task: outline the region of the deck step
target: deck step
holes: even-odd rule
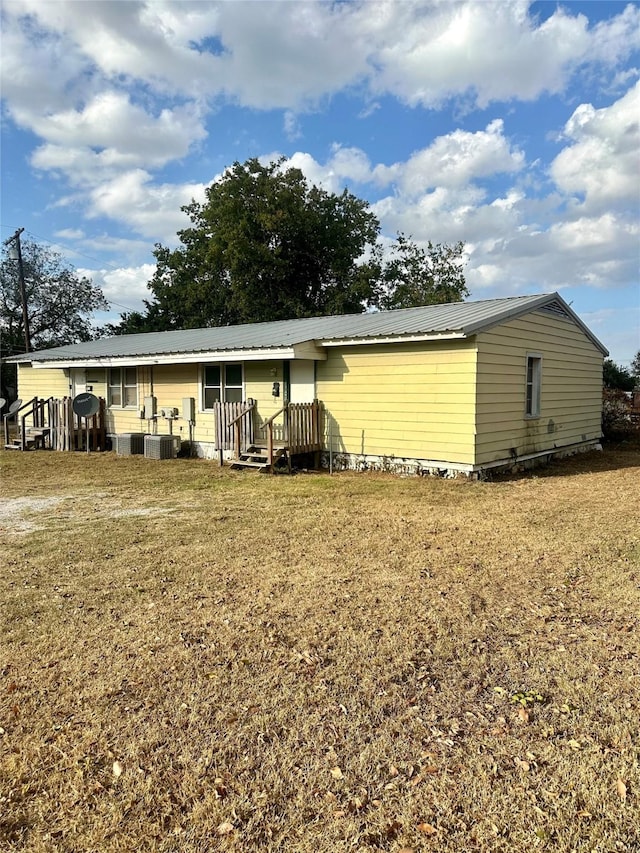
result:
[[[268,448],[258,445],[252,445],[241,453],[238,459],[231,459],[230,468],[237,469],[249,468],[259,471],[267,471],[272,467],[269,463]],[[286,451],[284,447],[274,448],[273,457],[274,464],[284,455]]]
[[[45,447],[45,439],[50,435],[50,428],[46,427],[28,427],[26,431],[24,448],[20,438],[14,438],[11,442],[4,444],[5,450],[29,450],[37,448],[38,446]]]
[[[269,467],[268,462],[262,462],[246,460],[241,459],[239,460],[233,460],[230,467],[235,469],[244,468],[251,468],[263,470]]]

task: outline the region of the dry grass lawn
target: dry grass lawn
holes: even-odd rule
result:
[[[640,851],[640,451],[619,449],[581,456],[530,476],[480,483],[350,473],[269,477],[230,471],[201,460],[148,460],[111,454],[1,453],[0,694],[0,850],[66,853],[252,851],[339,853],[349,851]]]

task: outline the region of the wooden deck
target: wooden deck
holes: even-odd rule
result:
[[[101,397],[98,413],[86,420],[73,412],[73,401],[72,397],[42,399],[35,397],[20,406],[12,415],[4,415],[4,445],[6,449],[24,451],[35,449],[50,449],[60,451],[72,451],[81,450],[104,451],[106,447],[105,402]],[[10,421],[15,418],[15,434],[11,436]]]
[[[221,420],[219,446],[227,435],[233,430],[233,459],[231,465],[235,468],[251,468],[265,472],[273,472],[277,466],[285,466],[291,471],[293,457],[309,454],[314,454],[315,467],[319,467],[319,454],[322,448],[321,405],[318,400],[308,403],[285,403],[279,410],[259,427],[265,437],[261,442],[252,440],[256,405],[252,400],[244,404],[232,404],[240,407],[235,416],[225,423]],[[224,413],[223,406],[228,404],[219,404],[222,419]],[[276,422],[278,427],[276,436]]]

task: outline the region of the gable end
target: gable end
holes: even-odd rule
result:
[[[542,312],[552,314],[552,315],[573,322],[573,319],[571,315],[560,301],[555,300],[537,309]]]

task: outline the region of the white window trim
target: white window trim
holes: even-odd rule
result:
[[[108,402],[108,408],[127,410],[137,410],[139,394],[138,389],[139,379],[138,372],[138,368],[130,365],[121,367],[109,368],[107,372],[106,379],[107,386],[106,386]],[[125,388],[130,388],[135,387],[136,396],[135,403],[128,405],[124,405],[124,401],[119,404],[113,404],[111,400],[111,388],[115,387],[111,382],[111,371],[116,369],[120,370],[121,376],[120,387],[121,401],[125,400]],[[131,385],[125,385],[125,381],[126,371],[130,369],[136,370],[136,379],[135,386]]]
[[[241,399],[245,400],[246,396],[245,387],[245,380],[244,363],[240,362],[208,362],[201,365],[200,378],[200,398],[199,403],[201,412],[211,412],[215,409],[205,407],[205,389],[216,386],[205,386],[206,368],[213,367],[218,367],[220,370],[220,392],[221,400],[225,401],[227,387],[235,389],[240,387],[241,391]],[[240,386],[233,385],[227,386],[226,381],[226,368],[229,366],[239,366],[241,370],[242,378]]]
[[[541,414],[542,365],[543,359],[542,353],[536,352],[527,352],[525,362],[525,418],[531,420],[539,418]],[[529,385],[531,384],[531,410],[529,412]],[[532,370],[531,383],[529,383],[529,369],[531,363]]]

